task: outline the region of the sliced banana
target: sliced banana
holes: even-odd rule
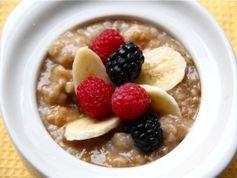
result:
[[[154,85],[167,91],[168,90],[172,89],[174,87],[183,80],[185,74],[186,62],[184,58],[182,57],[180,53],[169,47],[163,46],[144,53],[145,61],[142,68],[142,71],[137,81],[137,82],[141,84],[145,84]]]
[[[151,106],[157,113],[162,115],[166,114],[170,114],[181,117],[181,113],[178,105],[175,99],[164,90],[155,86],[147,85],[140,85],[141,87],[145,89],[149,96],[151,100]]]
[[[87,47],[83,47],[78,50],[75,58],[73,63],[72,70],[73,81],[75,89],[76,90],[79,83],[91,76],[95,76],[108,82],[110,81],[108,75],[107,75],[105,67],[100,58],[97,54]]]
[[[101,121],[88,117],[90,116],[85,116],[78,119],[67,124],[65,127],[64,137],[69,141],[78,140],[83,140],[92,138],[100,136],[108,132],[118,126],[120,122],[119,118],[114,116]]]

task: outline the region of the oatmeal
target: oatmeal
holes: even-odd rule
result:
[[[173,149],[182,141],[189,131],[196,117],[199,108],[201,96],[200,80],[198,72],[192,58],[185,48],[175,39],[170,35],[161,29],[153,25],[138,21],[121,19],[123,20],[106,20],[79,26],[64,33],[51,45],[49,49],[42,66],[37,85],[37,89],[38,109],[43,122],[50,135],[67,152],[84,161],[98,165],[109,167],[131,167],[145,164],[156,160],[170,152]],[[77,69],[78,75],[84,72],[81,63],[75,64],[75,58],[80,57],[78,53],[79,49],[83,49],[81,56],[91,56],[91,60],[95,62],[91,66],[86,62],[96,76],[104,77],[106,82],[96,80],[102,86],[104,86],[108,92],[103,94],[103,90],[97,90],[92,93],[92,101],[97,94],[104,97],[97,100],[103,102],[103,105],[96,104],[103,112],[96,110],[93,114],[90,103],[86,103],[90,96],[79,96],[78,91],[82,93],[90,89],[89,84],[84,84],[87,88],[80,87],[75,86],[75,73],[73,70]],[[65,127],[80,120],[84,124],[83,120],[90,117],[99,117],[98,122],[86,123],[101,129],[98,133],[89,133],[94,135],[88,138],[84,136],[83,139],[68,139],[65,135]],[[106,51],[101,51],[94,42],[106,29],[116,29],[115,36],[117,32],[122,36],[116,48],[118,52],[107,57]],[[139,116],[143,119],[150,118],[145,121],[134,121],[137,122],[142,122],[144,128],[150,128],[145,133],[154,131],[151,129],[159,129],[154,132],[153,137],[146,138],[156,146],[145,147],[144,142],[140,143],[142,139],[135,136],[134,131],[128,132],[124,130],[124,124]],[[120,94],[124,85],[133,81],[135,90],[139,94],[145,91],[149,94],[140,94],[143,98],[133,101],[132,105],[127,104],[125,108],[119,104],[124,101],[116,98],[122,98]],[[126,63],[121,59],[125,48],[127,49],[134,48],[133,55],[128,54],[129,57],[136,62]],[[163,61],[161,50],[171,55],[177,60],[173,61],[169,60]],[[99,122],[107,122],[100,118],[108,116],[112,118],[106,124],[114,125],[109,130]],[[155,104],[160,105],[151,109],[155,114],[143,114],[149,112],[148,106]],[[116,58],[120,59],[118,66],[114,65]],[[152,127],[148,124],[151,117],[156,120],[151,121]],[[76,76],[77,84],[81,80],[80,76]],[[96,63],[99,56],[103,63]],[[166,107],[172,107],[169,109],[161,106],[165,101]],[[130,109],[130,113],[125,113],[126,107]],[[102,70],[95,71],[100,64]],[[158,102],[152,97],[160,97]],[[123,92],[128,92],[130,85],[127,90],[126,86]],[[88,126],[87,132],[94,129]],[[147,88],[142,84],[150,85],[152,86]],[[91,53],[89,48],[82,48],[88,46],[92,48]],[[110,102],[111,94],[112,96],[112,107]],[[125,118],[130,120],[121,120],[118,118]],[[126,69],[126,64],[132,67]],[[129,125],[128,130],[134,127]],[[83,127],[80,123],[78,128]],[[124,68],[117,69],[123,65]],[[139,103],[142,99],[143,105]],[[158,122],[156,126],[152,123]],[[107,84],[108,81],[114,84]],[[115,98],[116,93],[119,97]],[[93,54],[95,51],[98,55]],[[126,97],[130,95],[126,93]],[[126,43],[120,46],[123,42]]]

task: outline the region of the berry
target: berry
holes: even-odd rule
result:
[[[101,79],[94,77],[89,77],[89,78],[83,81],[78,85],[77,90],[77,99],[81,107],[86,114],[92,117],[99,118],[103,117],[107,115],[112,112],[111,105],[111,97],[113,93],[114,89],[113,89],[112,85],[107,83]]]
[[[115,91],[112,96],[112,109],[114,113],[122,119],[127,120],[131,120],[135,119],[139,117],[145,113],[149,107],[150,103],[150,99],[148,95],[144,89],[138,85],[137,85],[133,83],[127,83],[115,89]]]
[[[155,150],[162,145],[163,139],[163,131],[158,120],[158,116],[153,112],[149,111],[146,113],[138,119],[134,121],[125,122],[123,126],[124,133],[125,132],[131,134],[132,137],[134,141],[134,145],[142,151],[147,154],[150,153]]]
[[[106,62],[106,70],[112,82],[118,86],[127,82],[132,82],[136,79],[137,79],[141,71],[142,65],[144,62],[144,57],[142,52],[134,43],[130,42],[123,44],[119,47],[117,51],[110,55]]]
[[[119,33],[119,32],[114,29],[106,29],[98,36],[96,38],[93,43],[91,47],[92,50],[99,55],[103,63],[105,63],[110,54],[116,51],[120,45],[124,43],[124,39]]]

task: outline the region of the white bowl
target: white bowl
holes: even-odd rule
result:
[[[0,93],[1,110],[7,130],[19,152],[33,170],[47,177],[65,178],[84,177],[96,178],[101,177],[105,178],[110,177],[136,178],[169,177],[213,177],[219,174],[228,164],[236,151],[237,143],[236,137],[237,133],[237,75],[235,58],[231,47],[223,31],[208,13],[196,3],[180,2],[72,2],[22,2],[9,18],[2,33]],[[109,168],[101,167],[84,162],[72,156],[59,147],[50,136],[42,123],[37,110],[35,90],[39,67],[50,43],[60,34],[75,25],[94,18],[111,15],[136,16],[157,23],[169,31],[184,44],[193,57],[200,72],[202,88],[202,99],[199,113],[191,130],[184,140],[170,153],[158,160],[146,165],[132,168]]]

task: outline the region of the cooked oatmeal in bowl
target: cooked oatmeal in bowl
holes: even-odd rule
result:
[[[181,43],[163,29],[147,22],[122,18],[118,19],[103,19],[96,22],[83,24],[65,32],[49,47],[47,54],[42,65],[37,84],[38,111],[47,130],[53,139],[67,152],[84,161],[106,167],[132,167],[146,164],[156,160],[172,151],[185,137],[191,128],[198,112],[201,98],[201,85],[198,72],[191,56]]]

